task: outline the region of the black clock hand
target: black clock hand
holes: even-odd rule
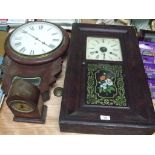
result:
[[[105,59],[105,53],[103,53],[103,59]]]
[[[32,37],[36,40],[38,40],[38,41],[52,49],[51,47],[44,42],[42,41],[38,38],[34,36],[26,31],[23,32],[25,33]]]

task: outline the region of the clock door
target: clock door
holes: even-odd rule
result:
[[[62,102],[60,117],[60,127],[61,131],[81,132],[88,133],[120,134],[149,134],[155,132],[155,118],[153,106],[149,90],[147,83],[143,65],[140,54],[134,29],[132,27],[116,26],[90,25],[88,24],[74,24],[72,35],[65,81],[64,86],[64,92]]]

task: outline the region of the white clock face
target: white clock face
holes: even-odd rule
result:
[[[116,61],[122,61],[122,53],[119,39],[115,38],[107,38],[91,37],[87,37],[86,54],[86,59],[89,60],[99,60]]]
[[[46,54],[50,52],[55,50],[61,43],[63,39],[63,35],[61,30],[55,25],[50,23],[44,22],[30,22],[32,23],[28,23],[18,28],[11,34],[10,39],[10,44],[11,46],[17,53],[28,56],[34,56]]]

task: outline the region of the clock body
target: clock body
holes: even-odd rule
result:
[[[12,82],[6,102],[8,106],[11,110],[14,115],[14,121],[22,122],[41,123],[45,123],[46,117],[47,109],[46,105],[43,104],[42,96],[40,95],[40,91],[38,87],[22,79],[16,79]]]
[[[69,43],[69,37],[66,31],[60,27],[54,24],[46,22],[30,22],[19,27],[12,32],[8,37],[5,43],[5,48],[6,54],[4,59],[3,68],[3,73],[2,88],[7,95],[13,80],[16,79],[22,78],[27,81],[32,83],[37,86],[38,86],[44,101],[49,100],[49,91],[50,87],[55,81],[57,75],[61,72],[62,62],[62,57],[65,53],[68,47]]]
[[[79,24],[73,24],[69,54],[65,79],[59,120],[60,130],[70,132],[90,133],[101,134],[152,134],[155,130],[155,117],[154,110],[149,88],[147,83],[147,79],[143,65],[134,28],[125,26],[96,25],[90,24]]]

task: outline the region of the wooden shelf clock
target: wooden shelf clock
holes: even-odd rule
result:
[[[38,97],[40,93],[43,101],[47,101],[49,98],[49,93],[50,87],[56,80],[56,76],[61,72],[62,64],[62,57],[66,51],[68,47],[69,43],[69,37],[66,31],[60,27],[54,24],[46,22],[29,22],[19,27],[12,32],[8,37],[5,44],[5,48],[6,54],[4,60],[3,66],[3,70],[2,89],[4,90],[5,94],[9,96],[9,102],[13,94],[9,94],[11,88],[18,88],[13,85],[13,81],[22,79],[32,84],[38,88],[31,86],[35,89],[39,89],[36,94],[31,94],[30,99],[33,98],[33,95]],[[21,118],[28,117],[28,114],[23,115],[24,111],[18,111],[18,116],[19,118],[21,113]],[[32,121],[33,115],[35,110],[33,108],[33,111],[29,112],[32,116],[29,120],[29,122],[33,122]],[[34,90],[29,88],[32,88],[27,86],[27,84],[22,87],[27,88],[30,93]],[[26,102],[24,97],[22,98],[24,105],[28,103],[28,99]],[[13,100],[19,100],[17,98],[21,97],[22,92],[20,96],[16,96]],[[9,104],[11,103],[7,103],[10,108],[14,107]],[[38,122],[40,121],[35,121],[36,115],[34,115],[34,122]],[[23,94],[26,92],[23,88]],[[38,116],[42,121],[41,117],[43,116]],[[13,112],[16,110],[14,108]],[[22,118],[21,121],[24,121]],[[25,121],[28,121],[26,118]],[[39,100],[34,100],[37,101]]]
[[[142,61],[134,28],[125,26],[96,25],[88,24],[76,24],[73,25],[70,47],[69,50],[69,55],[64,86],[64,91],[62,100],[61,109],[59,120],[60,128],[61,131],[85,133],[106,134],[152,134],[155,130],[155,115],[152,101]]]

